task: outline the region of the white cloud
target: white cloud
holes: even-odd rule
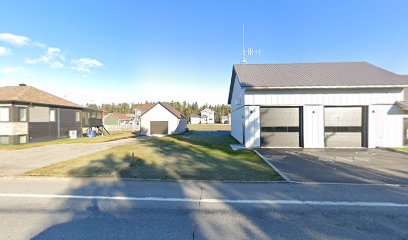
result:
[[[13,45],[20,46],[24,46],[30,44],[31,40],[31,39],[25,36],[21,36],[9,33],[0,33],[0,41],[6,42]]]
[[[2,73],[4,75],[9,75],[21,72],[25,72],[25,68],[24,68],[20,66],[15,66],[17,67],[6,67],[2,69],[0,69],[0,73]]]
[[[0,46],[0,56],[5,56],[11,54],[10,50],[4,47]]]
[[[43,56],[39,58],[33,59],[28,58],[24,60],[28,64],[32,64],[43,63],[48,64],[49,67],[53,69],[61,68],[65,65],[61,62],[65,61],[65,58],[63,54],[59,48],[54,48],[50,47],[47,49],[47,53]]]
[[[73,61],[72,62],[74,65],[75,66],[71,68],[77,71],[89,73],[93,68],[102,67],[103,65],[101,62],[95,59],[85,58],[81,58]]]

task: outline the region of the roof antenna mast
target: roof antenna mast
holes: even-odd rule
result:
[[[251,48],[245,49],[245,27],[243,23],[242,34],[242,58],[240,63],[242,64],[246,64],[247,63],[246,58],[248,56],[260,56],[261,54],[261,49],[255,50]]]

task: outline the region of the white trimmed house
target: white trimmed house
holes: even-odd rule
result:
[[[215,112],[212,110],[208,108],[207,108],[201,111],[201,124],[214,124],[215,122]]]
[[[249,148],[268,147],[296,147],[313,148],[336,147],[401,147],[407,142],[408,120],[404,120],[404,110],[408,110],[408,105],[405,101],[405,90],[408,86],[408,77],[396,74],[364,62],[344,62],[342,63],[311,63],[289,64],[237,64],[233,66],[228,103],[231,105],[232,117],[232,136]]]
[[[141,129],[140,130],[142,135],[163,135],[180,134],[186,132],[186,117],[184,116],[174,108],[168,104],[159,102],[145,112],[139,117]]]

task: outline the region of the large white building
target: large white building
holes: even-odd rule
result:
[[[347,62],[345,63],[312,63],[290,64],[236,64],[233,68],[228,102],[231,106],[232,116],[232,136],[247,147],[253,148],[262,147],[298,147],[313,148],[336,147],[397,147],[402,146],[407,142],[408,120],[404,120],[404,110],[408,109],[408,105],[405,101],[404,89],[408,87],[408,76],[395,74],[365,62]]]

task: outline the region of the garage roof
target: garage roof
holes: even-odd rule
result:
[[[151,110],[154,106],[158,105],[158,104],[162,106],[171,113],[175,116],[180,119],[184,119],[187,118],[178,111],[178,110],[173,107],[168,103],[165,103],[159,102],[155,104],[149,109],[140,116],[141,117]]]
[[[19,86],[12,86],[0,87],[0,102],[11,102],[33,104],[38,104],[52,106],[66,107],[83,109],[84,107],[75,103],[69,101],[46,92],[38,89],[31,86],[27,86],[23,84]]]
[[[288,89],[295,88],[299,89],[310,88],[364,88],[387,87],[408,87],[408,77],[403,75],[399,75],[365,62],[328,62],[324,63],[304,63],[282,64],[234,64],[231,79],[229,102],[231,97],[235,77],[238,76],[240,87],[248,89]]]

